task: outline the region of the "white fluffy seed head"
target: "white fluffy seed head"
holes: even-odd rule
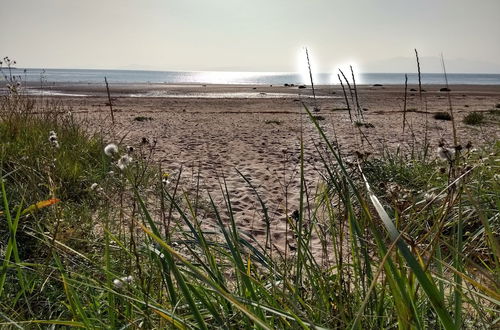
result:
[[[450,161],[454,160],[455,154],[455,149],[443,147],[439,147],[437,151],[438,157],[444,160]]]
[[[133,279],[133,277],[129,275],[130,276],[127,276],[113,280],[113,283],[115,287],[120,288],[127,284],[128,284],[132,283]]]
[[[117,167],[122,170],[124,170],[132,161],[132,157],[126,154],[121,157],[120,158],[117,163]]]
[[[90,187],[90,191],[91,189],[92,191],[98,188],[98,184],[97,183],[93,183]]]
[[[49,139],[48,137],[49,142],[51,142],[54,147],[59,148],[59,145],[57,135],[55,132],[56,131],[50,131],[49,134]]]
[[[118,147],[113,143],[109,143],[104,149],[104,153],[108,156],[110,157],[118,153]]]
[[[435,199],[436,198],[436,194],[432,193],[433,192],[429,193],[429,192],[424,194],[424,198],[425,202],[429,202]]]

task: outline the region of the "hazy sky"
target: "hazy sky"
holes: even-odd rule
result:
[[[302,47],[309,46],[313,60],[313,70],[327,72],[342,64],[353,63],[361,72],[414,72],[413,49],[417,48],[422,58],[422,71],[427,72],[440,71],[439,56],[443,52],[449,72],[485,72],[500,73],[500,0],[329,0],[116,0],[0,0],[0,56],[15,58],[20,67],[68,68],[117,68],[183,70],[297,71]]]

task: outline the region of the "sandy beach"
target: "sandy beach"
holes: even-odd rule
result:
[[[380,154],[384,147],[394,148],[398,145],[407,152],[413,143],[423,143],[426,126],[433,151],[441,140],[451,146],[453,142],[451,121],[434,120],[432,113],[449,110],[448,95],[437,85],[424,86],[423,100],[421,104],[417,86],[408,86],[406,133],[402,132],[404,86],[359,86],[358,95],[365,122],[371,125],[359,129],[351,124],[341,86],[321,86],[317,88],[315,102],[310,88],[272,86],[182,85],[111,85],[111,92],[116,124],[112,130],[107,97],[105,87],[94,85],[56,85],[50,87],[50,91],[84,96],[49,96],[63,101],[64,105],[80,118],[89,121],[91,129],[102,131],[109,137],[109,142],[122,142],[144,151],[156,141],[152,157],[166,171],[175,175],[182,169],[181,188],[186,191],[193,190],[199,182],[202,193],[210,192],[219,204],[223,203],[221,185],[225,178],[232,200],[232,204],[238,226],[261,241],[265,236],[265,224],[259,203],[252,188],[245,182],[238,171],[248,178],[268,207],[274,244],[281,250],[285,245],[286,216],[298,208],[300,171],[300,141],[302,133],[305,150],[304,162],[308,188],[311,192],[317,189],[322,169],[322,164],[315,147],[320,141],[318,133],[302,105],[321,108],[317,114],[320,124],[344,155],[355,160],[356,152]],[[456,121],[459,142],[464,145],[470,141],[476,147],[488,141],[498,140],[500,133],[497,119],[490,115],[483,126],[468,126],[461,121],[465,115],[473,111],[489,112],[500,100],[500,86],[464,86],[452,85],[450,96]]]

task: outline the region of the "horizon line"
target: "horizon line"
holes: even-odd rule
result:
[[[17,67],[10,67],[16,70],[82,70],[97,71],[134,71],[157,72],[182,72],[180,73],[197,72],[203,73],[208,72],[235,73],[260,74],[297,74],[301,76],[302,72],[296,71],[264,71],[242,70],[188,70],[150,69],[138,69],[116,68],[87,68],[55,67]],[[418,72],[398,72],[376,71],[361,71],[357,74],[418,74]],[[447,71],[446,74],[473,74],[498,75],[500,72],[469,72]],[[445,74],[442,72],[430,71],[428,72],[421,72],[421,74]],[[327,74],[332,74],[335,72],[313,72],[314,75],[318,74],[322,75]],[[8,67],[2,67],[3,70],[8,70]]]

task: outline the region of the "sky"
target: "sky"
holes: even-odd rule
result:
[[[448,72],[463,72],[500,73],[500,0],[300,0],[68,0],[0,0],[0,57],[8,56],[16,60],[20,67],[124,69],[199,71],[221,70],[234,71],[275,71],[294,72],[303,70],[304,47],[309,47],[313,68],[316,72],[329,72],[350,63],[360,72],[415,72],[414,49],[418,49],[423,72],[441,72],[440,56],[443,54]]]

